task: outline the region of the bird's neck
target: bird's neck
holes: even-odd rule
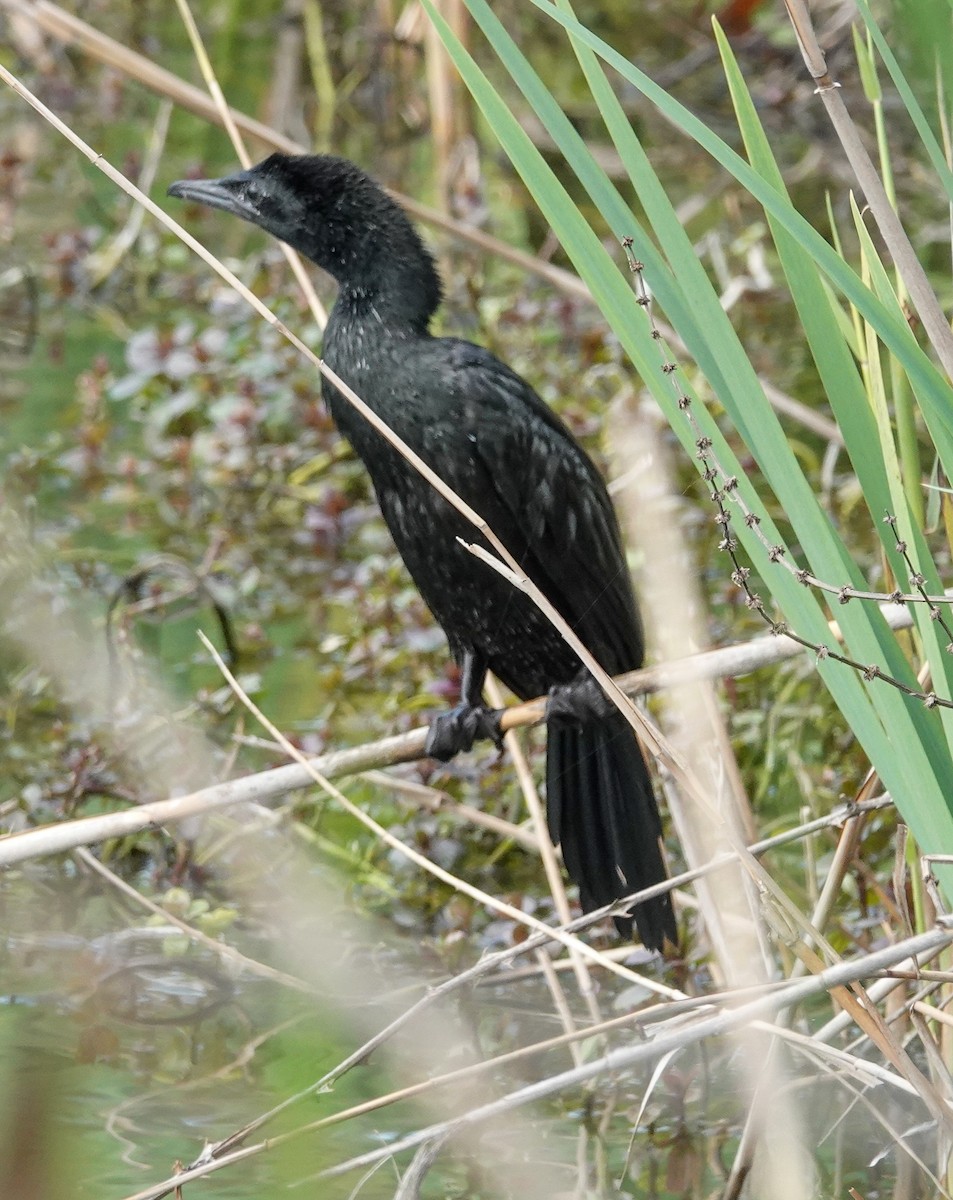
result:
[[[375,263],[370,270],[350,272],[339,280],[339,292],[335,308],[338,319],[372,327],[376,326],[396,333],[403,331],[425,334],[441,299],[440,281],[429,258],[413,261],[399,260]]]
[[[403,360],[421,340],[430,339],[428,325],[432,310],[424,305],[411,303],[412,296],[405,295],[395,287],[382,287],[383,281],[379,275],[371,284],[364,285],[352,279],[339,285],[339,292],[330,314],[324,335],[322,353],[327,363],[363,395],[363,390],[375,389],[382,380],[391,376],[396,362]]]
[[[420,335],[426,334],[434,308],[419,303],[419,297],[380,287],[380,280],[370,286],[351,282],[341,285],[334,308],[335,321],[343,325],[357,326],[370,332],[375,330],[401,335],[405,333]]]
[[[339,295],[336,307],[338,319],[370,326],[378,326],[396,333],[404,330],[424,334],[441,300],[441,282],[431,255],[405,215],[388,198],[386,211],[379,215],[371,212],[360,220],[350,223],[341,236],[331,238],[325,250],[324,261],[315,259],[335,276],[339,286]]]

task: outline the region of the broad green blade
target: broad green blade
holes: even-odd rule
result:
[[[688,432],[674,396],[660,375],[655,347],[626,280],[487,78],[427,0],[427,10],[467,86],[646,382],[672,420],[673,427],[687,448],[694,448],[694,434]],[[886,684],[867,691],[855,673],[822,660],[819,670],[886,783],[897,796],[916,786],[934,808],[930,847],[953,846],[953,818],[938,780],[950,763],[939,722]],[[634,224],[617,193],[593,161],[573,130],[567,133],[565,118],[482,0],[468,0],[468,5],[509,69],[537,110],[545,113],[549,130],[617,233],[619,220]],[[797,474],[805,503],[793,518],[815,534],[813,539],[800,539],[827,560],[832,580],[850,579],[863,586],[855,566],[807,487],[783,438],[773,440],[767,469],[775,475]],[[912,673],[877,614],[854,602],[838,613],[860,661],[877,661],[913,687]],[[783,569],[765,565],[775,597],[793,626],[802,634],[822,643],[828,638],[823,612],[815,597]],[[659,279],[649,281],[676,325],[677,314],[688,320],[688,333],[679,325],[681,336],[700,338],[694,297],[686,297],[679,264],[674,274],[659,266]],[[901,344],[895,318],[811,229],[810,233],[836,262],[827,266],[836,283],[847,275],[847,290],[855,294],[893,341]],[[757,512],[761,506],[719,432],[698,404],[692,410],[727,473],[739,475],[744,500]],[[766,208],[784,211],[783,227],[801,229],[781,197],[759,179],[758,190],[767,197]],[[735,531],[756,563],[766,560],[760,541],[741,525]],[[762,434],[769,420],[761,415],[770,410],[761,396],[755,426],[746,430],[751,437]],[[935,385],[937,374],[922,354],[912,369]],[[781,542],[768,520],[761,526],[771,541]],[[649,261],[652,248],[638,244],[639,256]],[[711,357],[704,339],[699,343],[706,357]],[[587,33],[576,22],[571,33]],[[740,413],[742,426],[751,414]]]

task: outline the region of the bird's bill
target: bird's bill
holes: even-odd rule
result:
[[[255,222],[259,215],[256,207],[246,198],[240,174],[219,179],[201,180],[182,180],[174,182],[167,189],[167,195],[189,201],[196,202],[207,206],[225,211],[249,221]]]

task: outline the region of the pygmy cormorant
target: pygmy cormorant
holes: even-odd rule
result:
[[[221,179],[176,181],[168,194],[230,212],[277,236],[329,273],[340,287],[323,339],[323,360],[484,519],[610,675],[638,668],[643,660],[643,636],[615,515],[603,480],[565,426],[524,380],[483,347],[455,338],[432,336],[428,327],[443,294],[433,259],[404,211],[361,169],[339,157],[272,155],[256,166]],[[657,803],[642,752],[625,718],[607,702],[588,705],[574,686],[588,677],[573,651],[530,600],[457,543],[479,539],[476,531],[325,379],[322,390],[333,418],[369,471],[386,524],[410,573],[462,668],[462,704],[433,723],[427,748],[444,760],[495,727],[482,695],[487,669],[523,700],[553,691],[548,714],[547,801],[549,828],[587,911],[666,878]],[[668,894],[637,906],[633,914],[642,942],[655,950],[678,937]],[[619,929],[628,934],[632,920],[621,919]]]

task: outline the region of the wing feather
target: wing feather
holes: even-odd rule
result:
[[[446,482],[480,498],[481,515],[607,670],[619,672],[642,664],[643,639],[617,519],[600,473],[557,416],[522,379],[487,351],[468,343],[441,338],[443,346],[450,342],[455,352],[445,358],[452,376],[447,382],[458,414],[457,435],[466,439],[470,453],[439,455],[451,470]],[[513,421],[514,409],[523,419]]]

